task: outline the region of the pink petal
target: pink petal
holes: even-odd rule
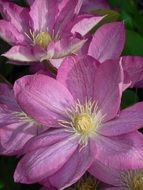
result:
[[[1,122],[0,125],[1,125],[0,130],[0,143],[3,147],[4,148],[3,151],[0,151],[1,154],[6,155],[14,155],[19,154],[24,146],[28,141],[30,139],[36,135],[38,134],[38,124],[37,126],[32,123],[31,124],[29,123],[23,122],[18,120],[18,119],[19,118],[15,119],[15,123],[14,124],[14,120],[12,124],[2,126]]]
[[[23,43],[25,44],[25,36],[18,31],[10,22],[4,20],[0,20],[0,37],[7,42],[12,45],[15,45],[20,43],[24,44]]]
[[[52,185],[58,189],[64,189],[69,186],[73,184],[79,180],[80,178],[86,171],[90,166],[95,158],[96,147],[92,144],[85,147],[81,150],[77,149],[65,164],[53,175],[48,177],[48,179],[51,184]],[[46,186],[46,183],[45,184]]]
[[[114,137],[97,136],[96,138],[96,142],[97,150],[96,159],[105,165],[111,167],[116,168],[121,170],[142,168],[143,166],[143,135],[138,132],[132,132],[134,133],[129,133],[126,135],[122,135]]]
[[[96,102],[99,109],[104,117],[104,121],[106,121],[114,118],[117,114],[119,110],[123,86],[123,80],[124,82],[123,75],[123,70],[121,66],[118,61],[119,60],[109,61],[111,60],[104,62],[99,68],[95,76],[94,85],[91,85],[91,88],[94,88],[94,92],[93,99]]]
[[[82,40],[72,36],[73,37],[69,37],[63,38],[60,40],[56,42],[51,42],[48,47],[47,51],[47,55],[46,56],[42,58],[42,60],[63,58],[71,54],[75,53],[83,46],[86,41],[87,40],[83,39]]]
[[[125,56],[121,58],[121,63],[122,61],[123,68],[128,74],[131,80],[132,84],[131,86],[133,87],[136,83],[143,80],[143,57],[135,56]]]
[[[64,31],[66,27],[67,28],[69,24],[73,19],[80,9],[82,2],[81,4],[80,0],[71,0],[73,1],[69,0],[63,0],[60,5],[60,11],[54,26],[55,34],[57,36],[61,36],[63,32],[63,29]]]
[[[69,138],[52,145],[52,146],[47,147],[38,149],[27,154],[22,158],[17,167],[14,176],[15,182],[27,183],[27,184],[41,181],[43,179],[48,176],[52,175],[60,169],[74,153],[77,148],[77,142],[76,140],[72,138]]]
[[[50,146],[63,140],[64,139],[70,138],[69,137],[69,133],[63,130],[64,129],[59,129],[51,130],[49,129],[48,131],[42,134],[37,136],[36,138],[32,138],[32,139],[28,141],[23,150],[23,153],[32,152],[30,151],[35,151],[40,148],[43,148],[47,146]]]
[[[120,112],[119,116],[113,120],[109,121],[104,124],[103,125],[99,130],[100,133],[106,136],[114,136],[119,135],[126,134],[128,133],[136,130],[143,127],[143,103],[141,102],[127,108]]]
[[[91,166],[88,171],[94,176],[101,181],[108,184],[115,186],[121,186],[122,184],[121,175],[120,170],[117,170],[103,164],[100,161],[96,160],[95,160]]]
[[[24,32],[28,32],[29,30],[29,21],[30,19],[29,14],[29,10],[26,8],[21,7],[17,5],[14,3],[9,2],[5,2],[2,0],[0,0],[0,7],[2,15],[3,16],[5,20],[9,21],[18,31],[23,33],[24,35]]]
[[[114,22],[116,23],[112,23],[106,24],[100,27],[96,32],[90,44],[88,54],[90,55],[101,62],[103,62],[109,59],[116,59],[120,56],[124,46],[125,38],[125,31],[124,26],[122,22]]]
[[[73,33],[78,33],[82,35],[83,36],[85,35],[95,26],[105,17],[103,16],[98,16],[94,17],[89,15],[81,15],[78,17],[78,21],[76,22],[75,23],[71,30],[72,33],[75,34]]]
[[[0,83],[0,104],[3,104],[7,106],[10,110],[17,111],[21,111],[21,110],[18,105],[15,99],[13,90],[10,86],[6,85],[8,84]]]
[[[55,18],[57,14],[58,11],[57,2],[56,0],[39,0],[35,0],[33,4],[31,6],[30,15],[33,22],[33,27],[34,31],[40,32],[43,31],[53,32],[52,30],[55,23]]]
[[[66,58],[62,58],[58,59],[51,59],[49,60],[52,65],[56,68],[58,69],[64,60]]]
[[[71,95],[67,89],[64,86],[54,79],[42,74],[34,74],[36,75],[26,76],[20,79],[15,83],[14,88],[15,94],[20,105],[25,112],[37,121],[42,124],[51,127],[57,127],[59,126],[58,121],[59,119],[63,119],[64,116],[65,118],[65,109],[66,109],[73,104],[73,99]]]
[[[42,57],[44,52],[40,51],[42,50],[36,47],[31,48],[26,46],[18,46],[20,45],[12,47],[9,51],[2,55],[6,57],[7,57],[7,58],[12,60],[15,61],[27,62],[31,62],[40,61],[41,57]]]
[[[89,56],[85,56],[80,58],[72,56],[65,59],[58,71],[57,78],[57,80],[64,84],[69,90],[73,96],[75,100],[79,100],[84,103],[86,99],[90,99],[93,98],[94,90],[92,83],[95,79],[96,73],[100,63],[96,61],[96,60]],[[64,76],[63,74],[64,72]]]
[[[31,5],[33,4],[35,0],[27,0],[27,2],[30,6]]]
[[[107,0],[102,0],[98,1],[92,0],[84,0],[83,7],[82,5],[81,11],[88,12],[95,11],[93,10],[100,9],[109,9],[110,8],[108,4]]]

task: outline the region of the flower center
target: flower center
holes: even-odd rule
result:
[[[75,116],[74,121],[74,127],[77,131],[79,133],[85,135],[85,134],[88,135],[94,127],[93,122],[91,116],[86,113],[82,113],[80,114]]]
[[[128,190],[143,190],[143,170],[134,170],[132,171],[133,170],[129,171],[124,175],[124,180],[123,180],[125,185],[127,186]]]
[[[87,145],[88,141],[88,139],[96,135],[97,130],[101,125],[103,118],[102,114],[101,113],[98,109],[97,105],[94,103],[96,102],[86,101],[85,104],[82,104],[78,101],[77,101],[74,106],[67,110],[65,110],[65,115],[67,119],[68,120],[59,120],[59,124],[65,127],[67,131],[74,133],[75,135],[79,137],[79,143],[82,145]]]
[[[38,45],[44,48],[47,48],[48,44],[52,41],[51,37],[48,32],[40,32],[39,34],[35,35],[33,35],[33,41],[34,45]]]

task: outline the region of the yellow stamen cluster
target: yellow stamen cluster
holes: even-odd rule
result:
[[[65,111],[65,115],[67,116],[67,120],[61,120],[60,119],[59,124],[63,126],[69,131],[75,134],[80,137],[79,143],[85,146],[87,145],[88,141],[89,138],[95,136],[96,134],[97,129],[101,126],[101,124],[103,117],[101,113],[98,109],[97,104],[96,106],[95,102],[90,101],[86,101],[85,104],[81,104],[78,100],[75,105],[69,109]]]
[[[52,41],[51,37],[48,32],[40,32],[40,33],[34,36],[33,37],[33,41],[34,45],[38,45],[44,48],[47,48],[48,44]]]
[[[143,190],[143,170],[129,170],[129,171],[125,173],[121,176],[122,178],[123,183],[124,187],[125,187],[129,190]]]

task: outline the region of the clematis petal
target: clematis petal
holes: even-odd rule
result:
[[[107,166],[103,164],[98,160],[95,160],[91,166],[88,171],[94,176],[101,181],[108,184],[115,186],[121,186],[122,180],[121,182],[120,170],[113,169],[112,167]]]
[[[59,81],[67,87],[73,96],[75,100],[79,99],[84,104],[86,99],[90,99],[93,97],[94,91],[93,86],[91,85],[95,80],[96,73],[100,63],[91,57],[89,56],[84,56],[79,58],[75,56],[72,56],[65,59],[62,64],[58,71],[57,78],[58,82]],[[63,74],[64,72],[64,76]]]
[[[42,60],[63,58],[66,56],[67,56],[76,52],[83,46],[86,41],[86,39],[82,39],[82,40],[75,37],[65,37],[67,38],[62,38],[62,39],[56,42],[51,42],[48,47],[47,51],[47,55],[46,56],[42,58]]]
[[[100,27],[96,32],[90,44],[88,54],[90,55],[101,62],[103,62],[110,59],[115,59],[119,58],[123,49],[125,40],[125,31],[124,26],[122,22],[114,22],[116,23],[112,23],[106,24]]]
[[[78,33],[82,35],[83,36],[85,35],[95,26],[105,17],[103,16],[95,16],[97,17],[93,16],[95,17],[88,15],[80,15],[77,19],[76,21],[75,19],[75,23],[72,28],[71,31],[73,34],[76,33]]]
[[[0,0],[0,10],[2,15],[5,20],[10,22],[18,31],[23,33],[24,35],[24,32],[28,32],[29,26],[30,21],[29,23],[30,18],[29,15],[29,10],[28,8],[24,8],[17,5],[17,4],[5,1],[5,2],[2,0]]]
[[[15,45],[21,43],[25,44],[25,36],[21,33],[9,22],[4,20],[0,20],[0,37],[7,42],[12,45]]]
[[[3,83],[0,83],[0,104],[6,105],[10,110],[17,111],[21,111],[21,110],[16,101],[14,95],[13,88],[12,90],[11,86],[8,85]]]
[[[56,0],[39,0],[35,0],[31,7],[30,13],[29,13],[33,22],[33,27],[34,31],[38,31],[37,32],[41,31],[45,31],[52,32],[53,25],[55,24],[55,19],[58,11],[58,7],[57,2]]]
[[[15,119],[15,123],[14,124],[14,120],[12,124],[2,126],[1,122],[0,125],[1,125],[0,130],[0,144],[1,144],[3,148],[2,152],[0,149],[0,154],[7,155],[14,155],[19,154],[26,143],[30,139],[39,133],[39,132],[37,131],[40,130],[40,126],[38,130],[38,125],[37,126],[32,123],[20,122],[17,117],[17,119]]]
[[[119,135],[126,134],[128,133],[136,130],[143,127],[143,103],[141,102],[127,108],[120,112],[119,116],[113,120],[109,121],[104,124],[103,125],[99,130],[100,133],[107,136],[114,136]]]
[[[14,176],[14,178],[16,182],[27,183],[27,184],[41,181],[42,180],[47,176],[47,177],[52,175],[60,169],[67,161],[70,158],[77,148],[77,141],[73,138],[70,137],[66,139],[59,142],[48,147],[49,146],[42,148],[38,149],[27,154],[22,158],[17,167]]]
[[[121,56],[121,61],[123,68],[127,73],[129,75],[129,79],[130,77],[132,84],[131,82],[131,87],[135,86],[137,82],[142,81],[143,79],[143,57],[135,56],[123,56],[122,58]]]
[[[102,0],[98,1],[92,0],[84,0],[84,2],[82,6],[81,11],[85,12],[89,12],[93,11],[97,9],[109,9],[110,8],[107,2],[107,0]]]
[[[79,180],[80,178],[86,171],[90,166],[95,158],[96,152],[96,148],[94,143],[92,141],[91,144],[89,146],[85,147],[81,150],[77,149],[76,150],[66,163],[64,164],[62,168],[54,174],[53,175],[48,177],[48,179],[51,184],[52,185],[58,189],[64,189],[69,186],[73,184]],[[45,183],[44,183],[45,185],[47,184]]]
[[[36,47],[32,47],[30,48],[26,46],[21,46],[17,45],[17,46],[12,47],[9,51],[3,54],[3,56],[7,57],[7,58],[12,60],[15,61],[28,62],[32,62],[39,61],[43,55],[44,53],[42,50]]]
[[[27,0],[27,2],[30,6],[31,5],[33,4],[35,0]]]
[[[66,27],[68,27],[69,24],[78,12],[79,11],[82,4],[83,3],[79,1],[81,0],[66,0],[68,1],[63,0],[60,5],[60,11],[58,15],[57,19],[55,23],[54,29],[55,33],[55,36],[61,36]]]
[[[32,152],[30,151],[35,151],[39,148],[43,148],[47,146],[50,146],[63,140],[64,139],[70,138],[69,137],[69,133],[63,130],[64,129],[59,129],[51,130],[49,129],[48,131],[28,141],[23,150],[23,153]]]
[[[94,82],[94,86],[92,85],[91,84],[91,88],[94,88],[94,92],[93,99],[96,102],[99,109],[104,117],[104,121],[106,121],[114,118],[117,114],[119,110],[120,106],[121,97],[123,88],[123,84],[124,78],[123,73],[123,69],[119,63],[118,60],[114,60],[110,61],[111,60],[107,61],[102,64],[101,65],[96,73]]]
[[[141,133],[134,131],[136,132],[125,134],[127,135],[121,135],[114,137],[110,137],[100,136],[96,137],[96,142],[97,150],[96,159],[98,160],[105,165],[111,167],[122,170],[127,169],[133,169],[142,168],[143,166],[143,146],[142,148],[143,141],[143,137]]]
[[[34,74],[36,75],[26,76],[20,79],[15,83],[14,87],[14,91],[17,98],[17,100],[19,104],[25,112],[33,118],[40,123],[49,127],[57,127],[59,126],[58,121],[59,119],[63,119],[63,118],[65,114],[64,110],[73,104],[73,98],[69,91],[61,84],[57,81],[56,80],[45,75],[39,74]]]

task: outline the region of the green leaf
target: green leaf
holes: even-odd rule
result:
[[[127,30],[126,33],[126,40],[125,47],[123,53],[125,55],[134,55],[143,56],[143,37],[137,33],[133,31],[129,30]]]
[[[139,99],[137,95],[137,93],[132,90],[129,89],[127,90],[123,93],[121,104],[121,108],[125,108],[130,106],[139,101],[137,100]]]

